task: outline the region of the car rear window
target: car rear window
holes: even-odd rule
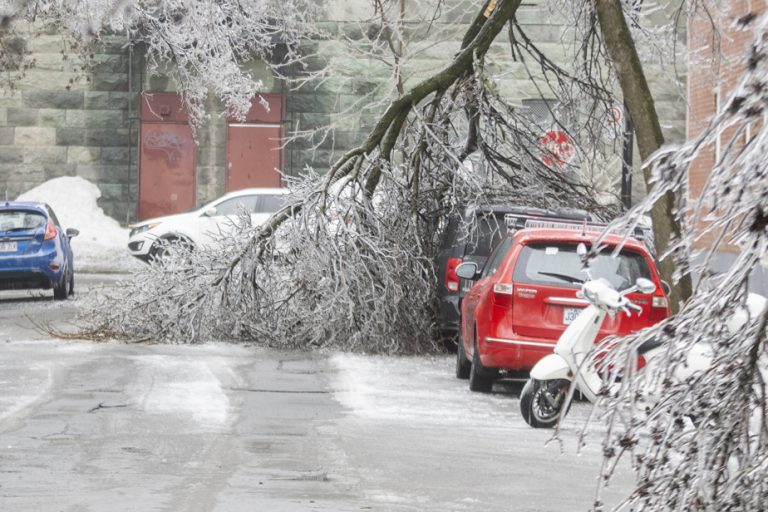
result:
[[[504,218],[504,213],[495,214],[491,213],[476,215],[474,226],[469,226],[471,233],[468,234],[466,239],[465,256],[475,256],[488,257],[493,249],[507,232],[507,229]]]
[[[0,232],[19,231],[39,228],[46,223],[46,218],[41,212],[26,210],[4,210],[0,212]]]
[[[578,287],[582,281],[589,279],[582,267],[581,258],[576,252],[576,244],[556,243],[537,243],[524,246],[516,264],[513,277],[514,282],[567,287]],[[629,288],[640,277],[651,279],[651,274],[645,256],[629,251],[621,251],[616,257],[612,256],[611,247],[592,260],[590,267],[592,279],[603,278],[607,280],[619,291]]]

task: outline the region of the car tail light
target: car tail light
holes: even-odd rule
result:
[[[44,241],[48,241],[53,239],[57,236],[58,232],[57,228],[56,228],[53,223],[49,218],[46,228],[44,236]]]
[[[493,289],[493,300],[494,304],[504,307],[508,307],[512,305],[513,297],[513,293],[514,289],[512,283],[495,283]]]
[[[445,273],[445,287],[450,291],[455,292],[459,291],[460,280],[455,271],[457,266],[462,263],[463,260],[460,258],[449,258],[447,261]]]
[[[668,298],[661,296],[653,296],[652,299],[650,315],[650,320],[661,320],[667,317],[669,313],[668,308]]]

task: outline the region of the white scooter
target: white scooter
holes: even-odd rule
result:
[[[625,297],[636,290],[648,295],[655,291],[655,284],[647,279],[639,278],[634,286],[622,292],[616,291],[607,281],[600,279],[587,281],[582,286],[580,295],[590,303],[563,332],[554,348],[554,353],[544,357],[532,368],[529,379],[521,392],[520,401],[522,416],[529,425],[535,428],[553,428],[560,418],[562,409],[568,400],[569,389],[572,384],[591,402],[595,402],[604,384],[593,361],[587,359],[592,356],[596,338],[606,315],[614,315],[620,312],[630,314],[634,311],[638,312],[642,309]],[[751,318],[756,318],[768,305],[768,299],[756,294],[749,294],[746,310],[740,310],[725,324],[733,333]],[[705,347],[698,347],[695,354],[689,355],[689,367],[684,371],[688,374],[704,368],[709,364],[710,356]],[[649,344],[639,350],[649,364],[665,350],[658,344]],[[686,375],[676,375],[678,379]]]
[[[618,292],[604,279],[591,280],[584,283],[579,295],[591,303],[579,314],[560,336],[552,354],[545,356],[532,368],[529,379],[521,393],[520,404],[523,417],[530,426],[537,428],[551,428],[556,424],[561,414],[561,410],[566,401],[570,385],[575,382],[576,387],[589,401],[594,402],[603,385],[603,380],[597,372],[594,364],[587,360],[592,354],[596,338],[606,315],[612,316],[621,311],[631,315],[633,310],[638,312],[642,309],[627,299],[625,295],[637,291],[647,294],[653,293],[656,287],[652,281],[640,277],[634,286],[622,292]]]

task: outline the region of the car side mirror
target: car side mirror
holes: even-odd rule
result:
[[[75,237],[79,235],[80,231],[74,228],[67,228],[65,231],[66,236],[70,239]]]
[[[210,207],[205,210],[204,209],[203,215],[207,217],[213,217],[217,215],[217,211],[216,207]]]
[[[652,294],[656,290],[656,286],[651,280],[641,277],[636,280],[636,286],[637,290],[644,294]]]
[[[473,280],[477,278],[478,272],[478,267],[477,263],[473,262],[463,262],[456,267],[455,272],[457,276],[463,279]]]
[[[669,284],[665,281],[662,280],[661,282],[661,286],[663,291],[666,296],[669,296],[671,292],[671,288]]]

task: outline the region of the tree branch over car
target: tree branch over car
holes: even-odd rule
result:
[[[264,225],[252,225],[246,215],[239,220],[239,236],[224,236],[208,250],[179,251],[163,264],[149,266],[90,316],[89,333],[101,332],[127,339],[194,343],[214,339],[244,340],[282,348],[328,347],[379,353],[421,353],[434,351],[435,255],[447,222],[465,207],[503,203],[545,208],[584,207],[607,220],[617,213],[615,190],[603,178],[614,149],[604,135],[614,129],[607,117],[612,106],[625,102],[637,130],[649,196],[613,227],[637,224],[641,213],[652,213],[659,251],[673,254],[661,266],[667,280],[680,276],[673,306],[687,299],[691,268],[708,279],[711,252],[727,242],[740,246],[741,252],[722,280],[705,279],[675,318],[626,339],[616,352],[616,365],[647,339],[663,339],[669,344],[669,364],[643,377],[626,372],[617,391],[604,396],[610,430],[605,445],[605,478],[610,478],[618,454],[631,456],[640,477],[630,502],[648,510],[760,510],[768,500],[765,475],[766,447],[765,314],[750,319],[733,333],[722,326],[747,302],[748,278],[768,252],[768,197],[765,161],[768,132],[765,125],[766,18],[743,19],[756,34],[741,86],[703,135],[677,148],[666,148],[655,102],[648,86],[625,3],[617,0],[552,1],[573,17],[574,38],[573,69],[565,69],[538,48],[517,18],[520,0],[472,3],[471,21],[454,56],[434,72],[414,78],[401,74],[409,56],[381,29],[359,50],[394,62],[392,94],[380,99],[381,113],[360,143],[342,155],[324,176],[307,167],[303,176],[285,177],[290,190],[285,207]],[[280,77],[291,62],[300,67],[306,56],[301,47],[319,33],[313,18],[323,4],[301,0],[266,2],[179,0],[163,2],[21,2],[5,14],[3,29],[7,35],[21,18],[55,26],[88,44],[110,30],[127,33],[131,42],[146,44],[152,65],[170,63],[196,123],[204,120],[203,99],[213,90],[235,114],[245,112],[260,87],[238,65],[255,56],[270,63]],[[542,99],[549,125],[544,127],[506,96],[490,49],[505,25],[515,61]],[[698,201],[687,197],[687,170],[692,159],[726,132],[730,137]],[[707,342],[715,354],[709,370],[680,383],[668,378],[699,342]],[[653,409],[638,409],[636,379],[656,379],[664,396]],[[713,231],[717,235],[709,255],[696,267],[688,260],[698,239]],[[542,146],[542,135],[555,127],[556,140],[570,143],[567,160]],[[328,76],[324,70],[288,77],[292,86]],[[277,60],[271,52],[278,36],[289,54]]]

